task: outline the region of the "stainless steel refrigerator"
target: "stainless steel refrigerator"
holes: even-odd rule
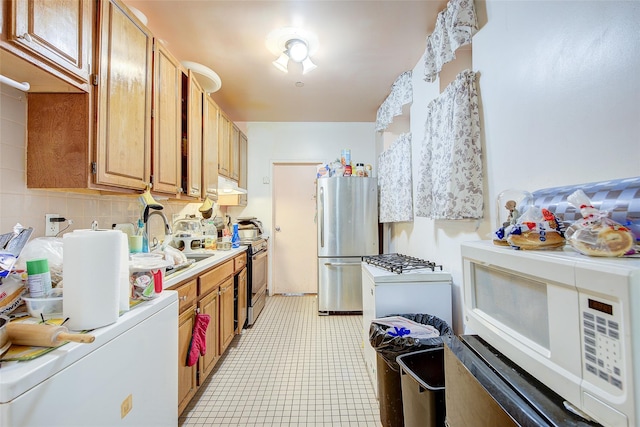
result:
[[[318,283],[318,309],[321,314],[329,314],[333,312],[362,312],[361,256],[378,254],[378,194],[376,178],[351,177],[318,178],[317,191]]]

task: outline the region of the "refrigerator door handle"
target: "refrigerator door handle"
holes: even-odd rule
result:
[[[361,265],[361,263],[360,262],[354,263],[347,263],[339,262],[335,263],[331,262],[327,262],[323,264],[326,266],[356,266],[360,267]]]
[[[320,236],[320,247],[324,247],[324,188],[321,186],[319,189],[319,210],[318,208],[319,214]]]

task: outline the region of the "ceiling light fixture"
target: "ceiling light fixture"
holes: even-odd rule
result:
[[[268,36],[266,43],[268,48],[274,55],[278,55],[277,59],[273,61],[273,65],[282,72],[287,73],[288,69],[289,60],[302,64],[303,75],[318,67],[309,57],[316,52],[318,44],[315,35],[297,28],[285,27],[271,32]]]

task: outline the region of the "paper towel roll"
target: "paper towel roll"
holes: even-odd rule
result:
[[[119,314],[120,303],[123,251],[122,239],[125,238],[123,233],[117,230],[78,230],[71,233],[65,234],[63,238],[63,277],[64,281],[63,308],[64,317],[69,319],[66,325],[69,329],[76,330],[93,329],[111,324],[117,321]]]

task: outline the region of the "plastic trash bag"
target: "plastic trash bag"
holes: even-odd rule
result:
[[[439,336],[427,338],[414,336],[411,333],[407,334],[399,328],[400,333],[396,333],[395,328],[389,326],[385,324],[377,323],[376,320],[372,321],[369,332],[369,340],[371,345],[393,371],[399,372],[400,369],[395,357],[408,353],[431,348],[442,347],[444,342],[452,336],[453,332],[449,325],[443,320],[435,316],[427,314],[398,314],[392,316],[400,316],[420,324],[432,326],[439,331]]]
[[[52,284],[55,287],[63,280],[63,239],[56,237],[39,237],[29,241],[25,246],[20,255],[16,263],[16,269],[26,270],[26,261],[45,258],[48,262]]]

